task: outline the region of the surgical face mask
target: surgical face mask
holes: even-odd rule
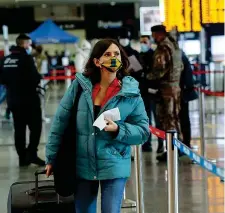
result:
[[[119,38],[119,43],[124,47],[128,46],[130,42],[131,41],[127,38],[121,38],[120,40]]]
[[[145,53],[148,52],[149,48],[149,45],[142,43],[141,44],[141,52]]]
[[[26,50],[27,54],[30,55],[31,55],[32,51],[32,47],[30,45]]]
[[[122,66],[122,65],[121,61],[116,58],[117,57],[113,57],[107,60],[101,64],[103,67],[107,69],[107,71],[112,72],[117,72]]]

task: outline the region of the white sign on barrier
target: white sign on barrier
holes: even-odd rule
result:
[[[199,156],[194,153],[193,154],[193,158],[196,162],[200,164],[201,159],[200,158]]]
[[[190,154],[190,150],[188,148],[184,147],[183,146],[183,150],[185,154],[189,156]]]
[[[212,164],[206,161],[204,161],[204,165],[208,170],[212,171]]]
[[[224,177],[224,175],[221,169],[219,168],[216,169],[218,175],[222,177],[223,175]]]
[[[176,140],[175,141],[175,146],[176,146],[180,149],[181,148],[181,144]]]

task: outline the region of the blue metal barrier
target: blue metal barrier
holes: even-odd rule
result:
[[[173,144],[182,152],[187,155],[190,159],[194,161],[203,168],[205,169],[224,180],[225,172],[225,170],[216,166],[216,165],[209,161],[205,158],[192,151],[191,149],[178,140],[176,139],[174,139]]]

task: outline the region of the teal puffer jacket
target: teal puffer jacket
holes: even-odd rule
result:
[[[102,180],[120,178],[125,178],[130,176],[131,168],[131,145],[136,145],[144,143],[149,138],[149,124],[144,105],[138,89],[138,82],[131,77],[124,77],[122,81],[122,87],[120,92],[110,100],[108,102],[101,110],[100,114],[105,111],[113,108],[118,107],[121,115],[121,120],[117,123],[119,127],[119,132],[116,138],[112,133],[101,131],[97,128],[93,126],[94,119],[92,95],[92,85],[89,79],[80,74],[76,74],[76,78],[71,85],[61,101],[54,118],[51,127],[48,142],[46,146],[46,164],[54,164],[54,160],[56,156],[63,133],[68,123],[68,120],[70,116],[70,111],[73,105],[75,97],[77,92],[78,84],[80,84],[83,90],[78,104],[77,121],[77,126],[75,128],[77,135],[77,163],[76,167],[77,171],[77,176],[80,178],[90,180]]]

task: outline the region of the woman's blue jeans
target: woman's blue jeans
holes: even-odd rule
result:
[[[99,185],[100,183],[101,189],[101,212],[104,213],[120,213],[121,206],[123,197],[123,194],[127,178],[120,178],[118,179],[107,180],[95,181],[83,180],[79,180],[75,197],[75,201],[76,213],[96,213],[97,209],[97,200]]]

